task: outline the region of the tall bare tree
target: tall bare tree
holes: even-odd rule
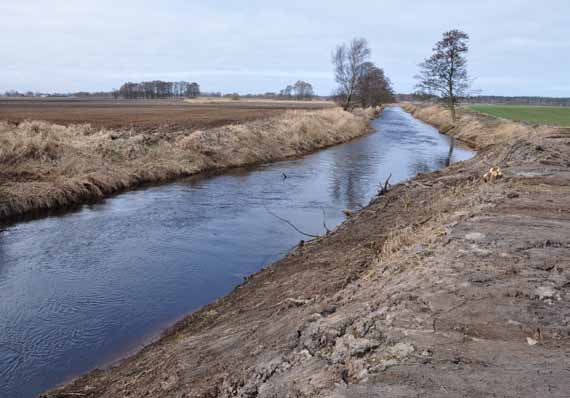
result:
[[[366,39],[362,38],[354,38],[348,45],[344,43],[338,45],[332,56],[332,62],[334,67],[335,79],[339,86],[336,92],[336,97],[345,110],[351,108],[357,88],[359,78],[362,74],[364,69],[364,63],[370,58],[371,52],[368,46]]]
[[[466,95],[470,85],[470,81],[467,71],[467,65],[466,54],[468,51],[468,43],[469,37],[466,33],[459,30],[451,30],[444,33],[442,39],[438,41],[433,49],[433,54],[420,64],[420,73],[415,77],[418,81],[417,87],[421,93],[436,95],[446,104],[450,111],[454,122],[456,119],[456,106],[460,98]]]
[[[358,79],[356,93],[362,107],[378,106],[385,103],[394,101],[394,93],[389,79],[385,75],[383,69],[378,67],[373,62],[365,62],[363,65],[362,72]]]

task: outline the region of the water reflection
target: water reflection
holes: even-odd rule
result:
[[[30,397],[72,376],[104,363],[136,347],[146,338],[186,313],[228,292],[248,275],[280,257],[304,237],[270,215],[267,209],[289,220],[302,230],[315,235],[323,232],[323,209],[329,228],[343,221],[342,209],[355,209],[372,199],[379,184],[392,174],[391,184],[417,174],[437,169],[451,162],[471,157],[473,153],[458,147],[450,149],[450,140],[397,108],[388,108],[374,124],[376,132],[360,139],[299,159],[262,166],[253,170],[237,169],[223,175],[209,178],[196,177],[176,183],[127,193],[69,214],[14,225],[0,233],[0,397]]]

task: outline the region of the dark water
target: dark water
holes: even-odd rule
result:
[[[381,182],[392,172],[392,182],[399,182],[416,174],[444,167],[449,159],[450,139],[393,106],[374,122],[376,132],[366,137],[295,160],[281,162],[210,178],[199,178],[127,193],[73,213],[14,225],[0,232],[0,397],[31,397],[73,376],[102,365],[130,351],[183,315],[228,292],[248,275],[282,256],[303,237],[268,213],[267,209],[291,221],[304,231],[315,234],[323,232],[323,210],[329,228],[343,221],[342,209],[354,209],[369,202]],[[455,147],[451,161],[463,160],[473,156],[473,152]]]

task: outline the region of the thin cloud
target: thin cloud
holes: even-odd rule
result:
[[[335,87],[329,57],[336,44],[356,36],[367,38],[373,51],[373,61],[383,67],[399,92],[412,91],[417,64],[428,55],[443,31],[452,28],[464,28],[471,36],[470,73],[478,78],[475,84],[487,94],[524,95],[570,95],[561,88],[567,87],[567,66],[570,59],[567,37],[570,32],[566,19],[570,12],[570,3],[562,0],[550,0],[547,8],[529,0],[483,1],[453,0],[392,2],[373,0],[352,2],[349,7],[339,0],[291,1],[278,3],[256,0],[239,3],[227,0],[212,2],[173,0],[161,4],[148,0],[101,0],[94,2],[66,0],[20,0],[0,5],[0,46],[5,64],[0,71],[0,91],[10,89],[48,91],[105,90],[117,87],[124,81],[144,78],[197,80],[205,87],[223,91],[254,92],[277,91],[298,78],[311,81],[319,93],[328,94]]]

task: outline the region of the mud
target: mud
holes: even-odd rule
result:
[[[327,236],[301,244],[286,257],[251,277],[227,296],[199,310],[166,331],[161,339],[107,370],[97,370],[47,394],[51,397],[362,397],[375,396],[564,397],[570,390],[570,200],[570,132],[565,130],[478,119],[474,114],[463,114],[455,125],[445,118],[447,113],[439,107],[426,108],[409,105],[407,111],[482,148],[478,156],[441,171],[422,175],[383,194]],[[496,165],[503,175],[493,183],[482,181],[482,176]]]

